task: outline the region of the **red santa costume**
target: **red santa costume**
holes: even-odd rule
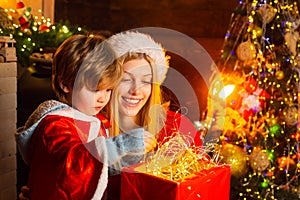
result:
[[[100,120],[105,122],[105,117],[99,115],[96,117],[86,115],[60,102],[51,100],[42,103],[30,117],[24,127],[20,128],[16,136],[17,143],[21,154],[26,163],[30,166],[30,171],[28,183],[30,190],[30,200],[45,199],[53,200],[70,199],[86,200],[103,198],[104,193],[106,189],[108,180],[108,166],[112,165],[117,162],[119,162],[126,166],[137,163],[143,156],[145,150],[143,140],[143,130],[139,128],[116,137],[106,138],[106,129],[104,125]]]

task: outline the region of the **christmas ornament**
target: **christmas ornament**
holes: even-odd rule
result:
[[[29,27],[29,20],[26,16],[25,14],[27,10],[26,6],[25,5],[22,1],[20,1],[16,3],[16,10],[19,15],[19,22],[22,29],[23,30],[28,29]]]
[[[270,5],[269,4],[265,4],[258,8],[257,14],[258,13],[260,18],[262,22],[267,24],[271,22],[274,18],[276,14],[276,12],[274,8]]]
[[[263,151],[264,150],[258,149],[257,148],[250,154],[249,159],[249,163],[251,168],[256,171],[264,171],[268,167],[270,163],[268,159],[268,155],[267,152]]]
[[[298,120],[298,110],[296,106],[288,106],[283,109],[283,118],[287,125],[292,126],[296,124]]]
[[[280,132],[281,128],[281,127],[278,123],[276,124],[275,125],[270,127],[269,132],[272,137],[278,136]]]
[[[292,55],[296,56],[297,52],[297,42],[299,38],[299,34],[300,33],[292,31],[294,32],[289,32],[284,35],[284,38],[287,46],[292,54]]]
[[[267,188],[268,186],[269,185],[267,180],[264,180],[261,184],[262,189],[263,188]]]
[[[256,51],[255,47],[253,43],[252,44],[249,38],[247,41],[241,43],[237,48],[236,52],[239,59],[243,61],[248,61],[254,59],[256,56]]]
[[[278,80],[282,80],[284,77],[284,72],[281,70],[277,71],[276,71],[275,75]]]
[[[259,112],[261,109],[260,104],[260,100],[259,102],[258,96],[254,95],[248,95],[247,97],[243,99],[243,105],[245,105],[247,110],[247,108],[253,110],[255,112]]]
[[[45,24],[42,24],[39,28],[40,32],[49,31],[50,29],[50,27]]]
[[[223,163],[229,164],[231,168],[231,174],[236,177],[239,178],[244,175],[248,172],[247,157],[247,156],[244,150],[240,147],[232,144],[226,143],[224,144],[223,144],[221,149],[220,150],[220,155],[221,159],[220,162]]]

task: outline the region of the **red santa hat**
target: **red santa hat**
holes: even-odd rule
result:
[[[118,57],[122,56],[128,53],[134,53],[132,52],[140,53],[144,53],[153,59],[157,67],[158,81],[160,83],[164,82],[169,65],[168,60],[168,56],[165,55],[165,51],[161,45],[153,40],[151,36],[143,33],[130,31],[126,31],[114,35],[109,38],[108,41],[116,53]]]

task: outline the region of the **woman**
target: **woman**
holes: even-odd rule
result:
[[[190,144],[193,143],[197,145],[201,145],[200,138],[194,139],[198,134],[192,123],[185,117],[179,113],[168,110],[162,103],[162,98],[161,85],[165,78],[168,68],[168,58],[165,54],[164,49],[149,36],[141,33],[128,31],[113,35],[108,40],[112,47],[116,52],[121,61],[123,68],[124,74],[119,84],[115,89],[112,99],[110,119],[111,127],[110,136],[114,136],[138,127],[143,127],[148,131],[156,136],[158,143],[162,143],[166,137],[172,136],[175,133],[183,134]],[[109,176],[108,195],[110,199],[120,199],[120,175]],[[115,163],[122,166],[116,166],[117,169],[124,167],[123,163]]]

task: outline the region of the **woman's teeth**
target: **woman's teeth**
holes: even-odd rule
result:
[[[138,99],[133,99],[127,98],[123,98],[127,103],[132,104],[136,104],[140,102],[142,100]]]

